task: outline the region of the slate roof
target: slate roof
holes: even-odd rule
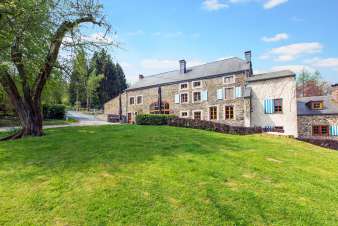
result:
[[[237,57],[232,57],[234,58],[230,58],[201,65],[191,67],[187,67],[187,72],[183,74],[178,70],[171,71],[167,72],[144,77],[143,79],[139,80],[127,90],[132,90],[137,89],[159,85],[171,84],[205,78],[209,77],[218,76],[229,74],[242,71],[250,70],[250,63]],[[179,64],[176,65],[179,67]]]
[[[265,73],[261,74],[256,74],[251,77],[248,78],[247,81],[250,82],[262,81],[267,80],[280,78],[289,77],[294,77],[296,76],[295,73],[289,70],[281,70],[283,71],[278,71]]]
[[[310,97],[307,97],[297,98],[297,105],[298,115],[332,115],[337,114],[338,116],[338,103],[337,103],[333,101],[331,96],[314,96]],[[306,104],[312,101],[323,101],[324,105],[324,109],[322,110],[313,110],[309,108]]]

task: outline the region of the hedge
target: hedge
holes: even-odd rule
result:
[[[63,119],[65,118],[66,110],[66,106],[61,104],[56,104],[54,105],[43,105],[43,115],[44,119]]]
[[[171,119],[176,118],[176,116],[175,115],[157,114],[138,114],[136,117],[136,124],[141,125],[168,125],[168,120]]]
[[[229,134],[247,135],[251,134],[262,133],[263,131],[261,127],[247,127],[231,126],[226,124],[209,121],[199,120],[180,118],[173,118],[169,120],[168,121],[168,125],[171,126],[179,127],[192,128],[206,130],[212,131]]]

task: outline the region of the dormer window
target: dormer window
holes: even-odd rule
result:
[[[311,103],[311,109],[316,110],[323,110],[324,106],[323,101],[314,101],[312,102]]]

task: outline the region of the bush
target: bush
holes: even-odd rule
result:
[[[54,105],[43,105],[43,115],[44,119],[63,119],[65,118],[66,108],[64,105],[60,104],[56,104]]]
[[[136,116],[136,124],[141,125],[166,125],[168,124],[168,120],[171,119],[176,118],[176,116],[174,115],[156,114],[140,114]]]

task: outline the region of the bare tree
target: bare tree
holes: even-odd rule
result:
[[[110,30],[110,26],[105,22],[105,18],[101,13],[102,7],[97,1],[91,0],[3,0],[0,4],[0,83],[8,95],[10,100],[16,111],[21,123],[22,127],[21,131],[5,138],[2,140],[15,139],[25,136],[39,136],[43,135],[42,125],[43,119],[41,108],[41,96],[46,83],[50,76],[54,67],[59,66],[58,59],[61,48],[74,47],[81,45],[96,45],[95,40],[85,39],[80,31],[80,24],[90,24],[101,27],[105,36]]]

